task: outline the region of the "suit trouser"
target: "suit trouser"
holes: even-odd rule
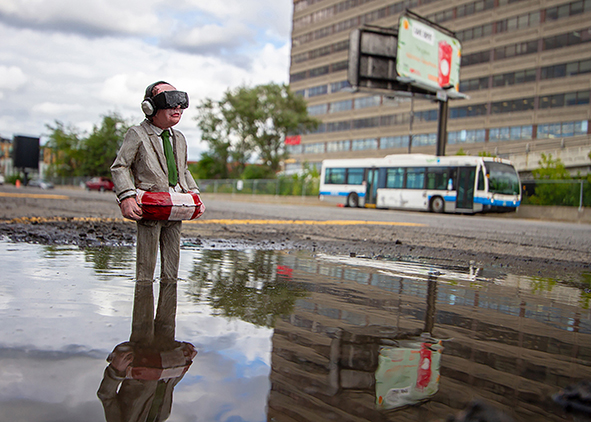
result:
[[[136,272],[136,281],[140,282],[153,281],[158,251],[160,247],[161,270],[160,279],[163,281],[176,281],[178,274],[180,251],[181,221],[169,221],[139,220],[137,224]]]

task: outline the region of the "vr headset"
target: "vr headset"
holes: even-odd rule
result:
[[[153,117],[159,109],[170,109],[178,107],[185,110],[189,105],[188,93],[181,91],[164,91],[151,98],[147,98],[143,101],[141,106],[142,110],[147,117]]]

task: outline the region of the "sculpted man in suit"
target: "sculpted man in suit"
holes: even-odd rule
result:
[[[117,197],[123,217],[137,221],[136,282],[152,284],[159,247],[161,258],[161,282],[177,282],[180,251],[181,221],[146,220],[142,218],[142,209],[136,200],[136,189],[152,192],[192,192],[199,193],[198,187],[187,167],[187,147],[184,134],[171,128],[180,121],[184,109],[188,108],[188,95],[166,82],[160,81],[147,86],[142,109],[147,118],[141,124],[131,127],[126,134],[121,148],[111,168],[113,180]],[[201,212],[205,211],[202,204]]]

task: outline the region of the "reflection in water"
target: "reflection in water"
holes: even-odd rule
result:
[[[588,307],[589,283],[584,279],[577,285],[557,281],[514,276],[475,266],[422,264],[270,251],[226,251],[183,248],[178,289],[161,285],[158,310],[153,306],[152,286],[133,285],[133,250],[83,250],[76,248],[0,243],[0,264],[4,270],[0,287],[0,315],[7,323],[0,326],[0,420],[71,421],[98,421],[119,416],[130,419],[159,412],[161,420],[169,416],[174,386],[174,404],[169,420],[318,421],[442,421],[452,414],[456,422],[508,413],[515,421],[576,420],[562,406],[587,401],[591,374],[591,312]],[[97,379],[105,369],[104,357],[118,341],[130,338],[113,350],[100,393],[106,408],[96,399]],[[177,337],[190,340],[199,349],[199,365],[191,365],[193,347],[173,340]],[[132,332],[129,337],[129,299],[135,294],[135,300],[149,305],[134,305]]]
[[[377,405],[385,409],[394,409],[404,406],[418,403],[433,395],[438,391],[440,374],[439,368],[443,348],[440,341],[435,343],[432,339],[416,338],[405,341],[399,341],[396,346],[384,346],[380,348],[378,359],[379,363],[375,375],[375,386],[377,401]]]
[[[196,302],[205,301],[211,305],[217,315],[233,318],[237,318],[255,325],[265,327],[273,327],[278,316],[288,315],[292,313],[296,300],[305,295],[305,290],[293,285],[291,278],[291,269],[280,265],[280,256],[272,251],[255,251],[248,253],[237,251],[203,251],[201,259],[195,263],[190,276],[192,283],[191,295]]]
[[[173,390],[188,370],[197,352],[192,344],[175,341],[175,335],[177,300],[177,282],[160,281],[160,289],[156,314],[154,318],[154,298],[152,282],[136,282],[133,309],[132,330],[129,342],[118,344],[108,358],[109,365],[106,369],[97,394],[103,405],[107,422],[163,421],[169,418],[172,406]]]
[[[321,256],[315,260],[299,260],[292,255],[284,257],[280,264],[292,268],[293,280],[308,291],[308,297],[298,300],[291,316],[279,319],[274,329],[271,379],[272,387],[268,404],[268,416],[274,420],[331,420],[340,415],[341,420],[442,420],[448,415],[458,415],[458,421],[471,415],[497,415],[510,414],[517,420],[569,420],[567,415],[551,401],[551,395],[565,385],[591,377],[591,321],[589,312],[581,308],[582,290],[562,285],[540,295],[531,280],[467,268],[434,269],[426,266],[358,259],[337,259]],[[426,403],[392,411],[404,401],[396,398],[411,390],[404,389],[429,376],[410,369],[406,380],[383,392],[380,384],[382,372],[376,357],[405,355],[407,342],[401,340],[407,336],[420,362],[424,342],[415,336],[427,332],[444,342],[432,341],[430,345],[432,377],[428,381],[437,380],[437,356],[440,376],[438,391]],[[375,410],[376,394],[378,405],[381,397],[390,397],[394,404],[391,410]],[[438,389],[434,383],[424,397]],[[391,341],[393,349],[384,348]]]

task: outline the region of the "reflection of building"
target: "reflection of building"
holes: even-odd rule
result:
[[[307,98],[309,112],[324,122],[316,132],[301,137],[301,144],[288,146],[295,163],[286,164],[287,169],[299,168],[303,162],[317,163],[326,158],[372,157],[408,152],[412,102],[403,98],[389,98],[371,93],[352,93],[343,91],[347,86],[349,35],[351,30],[363,24],[397,28],[399,15],[408,8],[453,31],[462,42],[461,81],[460,90],[471,97],[467,100],[450,101],[447,155],[453,155],[460,149],[475,155],[482,150],[514,160],[520,171],[537,167],[542,152],[561,158],[567,167],[589,172],[588,154],[591,149],[589,121],[591,54],[590,2],[556,0],[543,3],[523,0],[464,0],[452,2],[437,0],[294,0],[290,82],[291,88]],[[412,153],[435,153],[435,138],[437,130],[437,106],[426,100],[417,99],[413,102]]]
[[[518,285],[513,289],[490,282],[474,285],[469,282],[446,283],[433,276],[424,278],[390,274],[370,269],[359,270],[354,267],[319,261],[315,267],[308,260],[302,266],[294,255],[285,255],[282,266],[293,268],[293,279],[308,291],[308,297],[298,300],[293,315],[277,320],[273,337],[271,387],[268,416],[277,420],[357,420],[386,421],[443,420],[447,414],[463,409],[472,398],[481,398],[524,420],[547,420],[550,414],[561,415],[561,410],[553,405],[550,395],[566,385],[591,376],[591,315],[588,309],[555,300],[551,293],[534,293]],[[378,345],[406,333],[416,333],[426,329],[433,322],[432,336],[444,340],[439,392],[429,401],[418,407],[412,407],[391,413],[375,410],[375,396],[370,379],[351,372],[365,367],[367,374],[375,368]],[[335,337],[346,332],[347,340],[341,342],[340,353],[335,353]],[[342,375],[335,379],[335,365]]]

